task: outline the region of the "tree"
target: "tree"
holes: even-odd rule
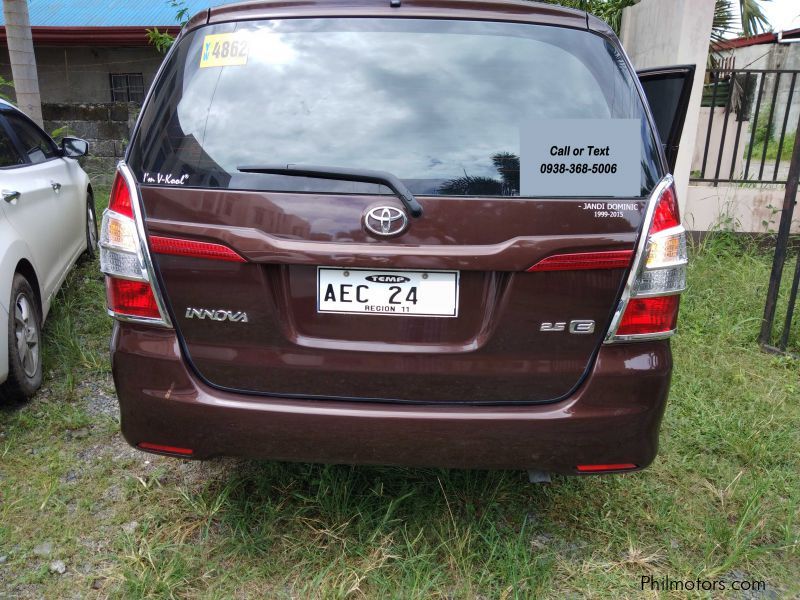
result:
[[[165,54],[172,45],[175,39],[172,35],[167,32],[158,31],[159,28],[147,29],[148,40],[160,53]],[[182,27],[187,23],[190,16],[189,10],[185,5],[185,0],[169,0],[170,6],[176,9],[176,22]]]
[[[5,20],[6,35],[12,74],[18,107],[41,126],[43,124],[40,94],[35,56],[33,46],[27,0],[3,0],[3,9]]]
[[[438,189],[438,193],[446,195],[510,196],[519,195],[520,167],[518,155],[506,152],[495,153],[491,158],[493,164],[500,176],[500,180],[488,177],[478,176],[470,176],[465,172],[464,176],[445,181]]]
[[[712,40],[720,39],[731,34],[740,34],[747,37],[771,30],[771,25],[762,10],[758,0],[716,0],[714,23],[712,31]],[[604,20],[619,34],[623,9],[639,2],[641,0],[544,0],[547,2],[584,10]],[[741,23],[741,31],[737,28]],[[759,0],[764,2],[769,0]]]

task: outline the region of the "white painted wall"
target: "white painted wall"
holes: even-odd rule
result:
[[[735,159],[732,153],[736,145],[736,134],[739,123],[734,112],[729,113],[727,128],[725,126],[726,111],[724,107],[716,107],[714,111],[704,179],[713,178],[716,172],[717,162],[722,147],[722,159],[720,165],[720,177],[726,178],[730,175],[732,162],[734,178],[741,178],[744,171],[744,158],[750,137],[750,126],[748,121],[742,121],[739,136],[739,142]],[[710,114],[710,107],[700,107],[698,126],[691,169],[694,173],[701,171]],[[751,166],[751,172],[758,167],[758,160],[753,160]],[[722,144],[722,132],[725,128],[725,141]]]
[[[694,85],[681,141],[681,147],[674,172],[679,201],[683,209],[687,201],[690,171],[696,139],[703,82],[714,10],[715,0],[642,0],[641,2],[624,10],[620,38],[632,62],[637,69],[683,64],[696,64]]]
[[[782,186],[743,187],[732,185],[722,185],[715,187],[708,185],[690,185],[688,189],[682,220],[689,231],[709,231],[719,229],[756,233],[775,233],[778,229],[786,189]],[[800,234],[800,212],[795,211],[791,232]]]

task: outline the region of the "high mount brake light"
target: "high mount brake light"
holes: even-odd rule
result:
[[[688,261],[685,230],[680,223],[677,198],[672,177],[667,175],[659,184],[654,191],[645,216],[643,233],[638,245],[629,277],[606,338],[606,343],[665,338],[671,336],[676,328],[680,293],[686,288],[686,266]]]
[[[113,185],[108,209],[104,212],[100,234],[100,267],[106,278],[108,312],[117,319],[166,327],[170,326],[169,318],[163,304],[154,274],[147,246],[143,241],[144,237],[133,177],[126,165],[120,162]]]

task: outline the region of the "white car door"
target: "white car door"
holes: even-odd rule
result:
[[[15,168],[0,170],[0,184],[6,217],[23,240],[27,242],[33,258],[45,301],[54,293],[64,274],[85,242],[83,231],[84,226],[85,198],[78,191],[69,160],[61,157],[53,141],[25,116],[15,111],[2,111],[3,125],[16,141],[27,164]]]

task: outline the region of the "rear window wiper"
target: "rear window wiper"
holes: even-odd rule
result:
[[[354,169],[335,167],[286,164],[288,165],[272,165],[238,166],[237,171],[247,173],[257,173],[347,181],[380,184],[390,188],[403,203],[411,215],[416,218],[421,216],[423,212],[422,207],[411,192],[407,188],[396,176],[388,172],[362,169]]]

